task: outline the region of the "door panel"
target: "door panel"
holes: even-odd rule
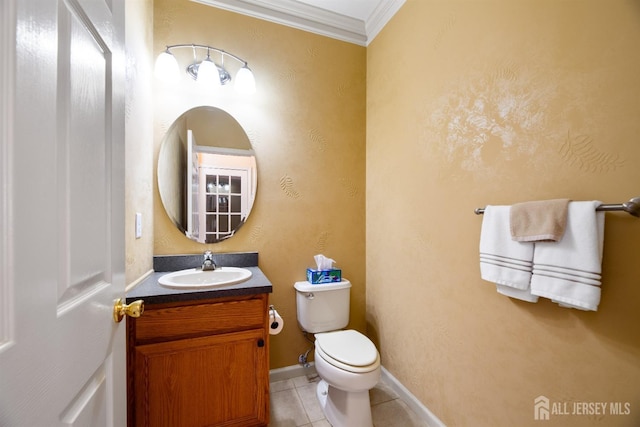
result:
[[[103,404],[107,398],[108,389],[107,380],[108,371],[103,364],[94,375],[90,378],[88,383],[84,386],[78,395],[64,411],[61,416],[61,421],[64,426],[79,426],[106,427],[110,425],[107,414],[107,405]]]
[[[109,52],[105,51],[104,40],[92,34],[96,29],[81,20],[80,11],[72,9],[65,3],[60,4],[58,44],[61,48],[58,57],[58,75],[62,77],[70,76],[69,82],[61,81],[59,85],[57,118],[60,144],[57,159],[60,174],[58,184],[60,194],[65,196],[59,198],[61,257],[60,304],[64,305],[71,298],[78,302],[90,296],[96,289],[105,285],[105,274],[109,269],[106,265],[110,260],[107,238],[108,229],[106,220],[109,194],[106,192],[109,146],[106,118],[112,103],[105,87]]]
[[[123,189],[124,97],[124,0],[2,0],[0,83],[2,90],[0,113],[3,126],[0,136],[0,183],[2,190],[0,201],[0,281],[0,426],[123,426],[126,422],[124,325],[115,324],[112,319],[113,300],[124,295],[124,193]]]

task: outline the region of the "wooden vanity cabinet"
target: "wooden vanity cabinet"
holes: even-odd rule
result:
[[[224,298],[165,304],[148,304],[142,316],[136,319],[127,318],[128,425],[156,427],[249,426],[267,426],[269,419],[268,308],[267,293],[249,296]]]

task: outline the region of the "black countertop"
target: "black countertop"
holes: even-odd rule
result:
[[[185,269],[198,267],[202,263],[203,255],[181,255],[154,257],[154,272],[126,294],[126,304],[142,298],[146,305],[199,300],[226,297],[253,295],[272,292],[272,284],[258,267],[258,253],[237,253],[217,254],[213,253],[215,265],[224,266],[230,266],[247,268],[252,274],[251,278],[244,282],[227,286],[219,286],[203,289],[175,289],[162,286],[158,283],[158,279],[169,272]]]

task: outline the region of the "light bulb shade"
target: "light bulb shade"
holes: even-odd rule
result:
[[[202,84],[212,87],[217,87],[221,86],[220,75],[217,67],[211,59],[207,57],[207,58],[200,63],[198,67],[197,76],[197,81]]]
[[[235,82],[234,87],[236,91],[242,94],[254,94],[256,91],[255,79],[253,74],[251,70],[245,64],[237,73],[235,77]]]
[[[167,82],[173,81],[177,79],[179,72],[179,67],[176,58],[167,50],[161,53],[157,58],[155,63],[154,72],[157,78],[160,80]]]

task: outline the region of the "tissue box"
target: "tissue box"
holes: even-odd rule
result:
[[[312,284],[319,284],[335,282],[341,282],[341,269],[335,269],[319,270],[308,268],[307,271],[307,281]]]

